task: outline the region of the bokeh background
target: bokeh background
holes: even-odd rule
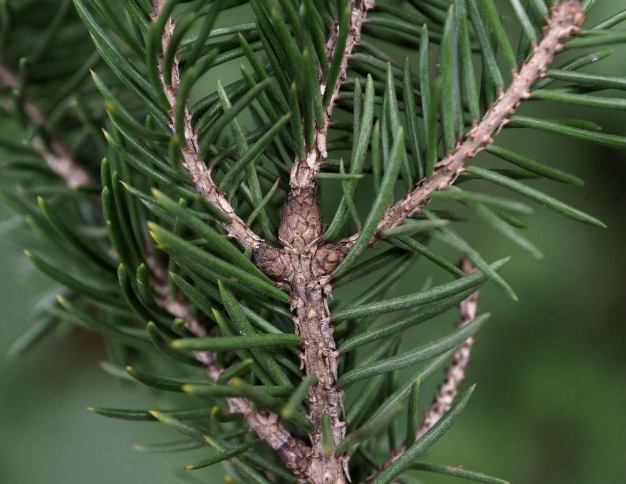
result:
[[[426,454],[427,461],[462,465],[520,483],[626,483],[626,197],[626,153],[539,133],[505,131],[498,140],[535,158],[573,173],[588,181],[584,188],[575,188],[542,181],[533,184],[601,219],[610,227],[606,231],[578,224],[539,208],[528,234],[546,254],[542,262],[518,251],[481,223],[464,224],[460,229],[491,260],[507,255],[514,257],[503,273],[521,298],[517,304],[506,299],[494,286],[486,285],[480,307],[494,315],[478,337],[468,380],[479,385],[466,412],[449,433]],[[166,484],[177,481],[171,472],[202,457],[202,451],[184,454],[143,454],[132,451],[131,444],[173,440],[170,432],[157,424],[115,421],[96,416],[86,410],[87,405],[145,408],[155,407],[159,396],[132,385],[125,386],[103,373],[97,364],[105,355],[97,337],[81,332],[52,336],[26,359],[10,363],[0,359],[0,482],[23,484],[130,483]],[[6,234],[12,223],[8,213],[0,210],[0,351],[3,355],[13,340],[24,330],[29,312],[42,294],[55,289],[46,279],[36,274],[22,254],[19,244]],[[626,135],[626,116],[588,109],[585,115],[604,126],[607,132]],[[422,260],[398,287],[419,287],[429,275],[442,282],[446,275]],[[454,318],[449,315],[408,334],[405,345],[416,345],[437,332],[437,323],[448,329]],[[626,76],[626,49],[619,48],[613,60],[604,61],[601,71]],[[551,117],[575,116],[576,110],[545,102],[540,112],[533,105],[523,109]],[[591,23],[623,7],[623,0],[599,0],[591,15]],[[222,469],[218,467],[193,474],[200,483],[221,482]],[[425,483],[450,483],[452,479],[425,474],[418,476]],[[229,79],[236,77],[236,66],[221,75]],[[431,398],[427,387],[422,402],[425,407]],[[453,260],[459,256],[440,249]],[[214,85],[215,79],[207,79],[206,86]],[[493,161],[484,155],[483,165]]]

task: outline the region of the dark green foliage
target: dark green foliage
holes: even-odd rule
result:
[[[460,415],[475,388],[470,387],[423,437],[415,439],[424,398],[417,395],[421,384],[444,367],[458,346],[476,333],[490,314],[484,313],[454,331],[442,327],[439,339],[417,345],[399,344],[406,331],[458,306],[488,280],[515,300],[515,292],[499,272],[508,258],[491,264],[455,230],[467,214],[539,259],[542,253],[522,232],[533,209],[515,194],[574,220],[605,228],[600,220],[535,188],[535,177],[578,187],[585,183],[578,177],[489,140],[484,147],[490,167],[468,166],[446,185],[434,189],[409,216],[383,227],[390,206],[446,168],[439,163],[456,149],[504,91],[541,34],[551,2],[511,0],[509,10],[493,0],[328,1],[158,0],[158,16],[149,0],[27,0],[0,0],[0,114],[10,128],[0,134],[0,196],[20,223],[17,232],[33,265],[54,282],[57,299],[39,306],[23,336],[8,351],[11,359],[20,357],[61,324],[68,323],[102,334],[110,354],[102,368],[112,375],[160,392],[176,393],[168,410],[90,408],[95,414],[124,420],[160,422],[186,439],[134,448],[148,452],[181,452],[203,447],[209,456],[184,468],[192,471],[227,460],[245,483],[280,484],[311,477],[284,466],[285,449],[254,433],[253,423],[272,415],[272,431],[308,447],[311,437],[320,435],[324,456],[346,456],[353,482],[391,483],[407,470],[431,472],[487,483],[505,482],[478,472],[418,461]],[[268,275],[283,262],[276,259],[271,270],[259,263],[258,239],[280,249],[281,212],[295,178],[292,166],[318,161],[308,188],[339,194],[320,239],[347,249],[319,285],[329,291],[368,277],[366,290],[355,297],[339,296],[330,313],[340,370],[336,382],[320,381],[301,354],[310,343],[294,329],[297,295]],[[577,108],[581,119],[544,119],[516,113],[488,134],[495,136],[504,126],[525,137],[528,129],[539,130],[622,150],[626,141],[585,118],[586,108],[624,111],[626,78],[587,72],[583,69],[614,54],[605,46],[626,42],[625,33],[611,29],[626,19],[621,11],[566,44],[576,54],[566,61],[558,57],[528,95],[536,102],[562,102]],[[319,384],[346,390],[345,415],[312,415],[310,396]],[[428,273],[433,262],[447,280],[434,287],[395,284],[417,263]],[[469,275],[439,254],[441,243],[473,261],[479,270]],[[209,86],[204,75],[208,72],[224,79],[228,61],[241,62],[241,79]],[[401,62],[383,51],[388,42],[403,50]],[[339,440],[333,421],[345,422],[348,432]],[[386,467],[390,450],[407,450]],[[353,25],[367,6],[366,22]],[[408,380],[397,372],[412,367]],[[407,432],[396,435],[406,419]]]

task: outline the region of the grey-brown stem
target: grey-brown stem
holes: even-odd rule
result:
[[[324,111],[324,124],[316,128],[314,145],[308,151],[305,159],[295,159],[290,178],[291,190],[286,201],[279,230],[279,241],[285,246],[280,255],[279,269],[286,268],[278,278],[289,287],[292,297],[292,310],[297,331],[304,341],[304,349],[301,356],[306,375],[316,377],[318,382],[311,387],[308,397],[309,418],[317,429],[311,436],[312,455],[307,475],[310,484],[344,484],[348,473],[347,456],[324,452],[321,431],[321,420],[325,413],[330,416],[332,436],[335,445],[339,444],[345,435],[342,404],[343,390],[337,386],[337,353],[327,301],[331,294],[331,286],[321,283],[322,278],[327,278],[347,252],[343,244],[324,244],[322,238],[322,223],[318,200],[318,187],[316,177],[323,160],[327,156],[326,141],[333,110],[341,85],[345,81],[349,57],[354,47],[360,40],[362,26],[367,12],[374,4],[374,0],[362,0],[359,4],[354,0],[348,0],[351,11],[349,29],[338,79],[333,85],[329,85],[320,71],[320,87],[322,95],[328,89],[333,90],[330,100]],[[336,26],[328,37],[326,48],[328,57],[332,59],[336,52],[338,31]]]
[[[378,230],[398,226],[428,203],[432,192],[445,189],[452,185],[464,168],[465,163],[493,142],[493,138],[504,126],[521,103],[530,97],[530,89],[533,83],[544,76],[555,55],[564,48],[564,41],[580,32],[580,27],[584,21],[584,12],[580,3],[575,0],[567,0],[552,7],[551,15],[544,30],[544,37],[524,63],[519,73],[513,73],[513,82],[507,90],[503,92],[483,117],[444,159],[437,164],[432,177],[424,180],[402,200],[398,202],[389,209],[378,226]],[[464,378],[474,340],[469,337],[454,355],[452,364],[446,369],[446,377],[417,432],[417,439],[421,438],[449,409],[456,395],[458,386]],[[478,293],[475,293],[459,305],[461,318],[458,325],[467,324],[476,317]],[[379,474],[401,456],[405,449],[404,446],[397,449],[390,458],[367,482],[373,482]],[[358,234],[342,241],[349,246],[356,240]],[[473,270],[465,260],[463,269],[467,272]],[[375,243],[379,240],[375,236],[371,243]]]
[[[44,160],[52,171],[62,178],[69,187],[88,186],[95,186],[97,185],[88,172],[74,159],[69,150],[61,140],[53,135],[48,144],[40,135],[36,134],[31,139],[31,146]],[[40,107],[35,103],[31,101],[25,101],[23,107],[25,113],[30,124],[34,126],[45,128],[47,123],[46,117]],[[18,77],[8,68],[0,63],[0,81],[6,86],[11,89],[20,89]]]
[[[307,376],[315,376],[318,380],[309,391],[308,400],[309,418],[317,430],[310,435],[312,452],[307,478],[310,484],[344,484],[347,465],[344,456],[324,452],[322,443],[321,420],[326,412],[330,417],[333,440],[337,445],[345,436],[345,424],[342,420],[342,391],[337,385],[337,354],[327,301],[331,287],[320,284],[320,279],[332,272],[345,254],[340,246],[321,243],[321,214],[317,199],[317,187],[305,188],[294,187],[289,195],[284,209],[279,231],[279,240],[285,246],[281,251],[273,250],[271,254],[256,254],[257,261],[266,272],[287,286],[291,290],[293,318],[297,332],[303,339],[302,363]]]

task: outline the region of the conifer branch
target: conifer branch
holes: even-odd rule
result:
[[[30,141],[32,147],[43,159],[52,171],[65,181],[70,188],[82,186],[93,186],[97,185],[88,172],[74,159],[69,150],[62,140],[52,134],[48,141],[40,134],[35,132]],[[29,123],[35,127],[46,128],[47,120],[39,105],[31,101],[25,100],[22,107]],[[8,68],[0,63],[0,81],[11,90],[20,88],[18,77]],[[9,102],[6,109],[11,109]]]
[[[158,420],[203,445],[207,441],[219,451],[218,458],[199,462],[202,466],[228,458],[246,482],[296,481],[311,484],[345,484],[349,481],[391,484],[443,435],[466,405],[474,387],[457,397],[470,357],[474,335],[489,315],[477,315],[478,286],[488,279],[512,293],[498,272],[504,261],[490,265],[426,205],[436,198],[460,200],[503,235],[532,252],[533,245],[513,229],[526,223],[508,212],[528,214],[531,208],[508,199],[454,188],[458,176],[486,178],[574,219],[600,225],[599,221],[516,180],[527,172],[573,184],[579,179],[490,144],[535,86],[536,98],[613,109],[626,109],[626,101],[589,96],[586,91],[624,86],[625,80],[571,72],[564,80],[575,85],[546,91],[550,78],[536,84],[569,37],[578,34],[585,14],[577,1],[552,2],[552,12],[540,1],[527,10],[513,1],[523,32],[519,58],[530,52],[505,92],[497,57],[501,53],[513,68],[518,64],[495,5],[468,0],[433,2],[424,18],[418,1],[391,5],[373,0],[313,1],[292,1],[146,0],[109,5],[105,0],[73,0],[80,18],[115,79],[111,89],[97,78],[96,86],[112,107],[108,112],[121,137],[110,137],[111,163],[102,162],[104,220],[95,215],[87,228],[107,229],[111,245],[92,244],[81,217],[56,216],[54,209],[40,201],[43,218],[34,216],[28,201],[8,194],[7,203],[48,235],[51,229],[60,236],[57,245],[80,254],[94,264],[76,264],[77,275],[33,257],[36,267],[67,288],[76,305],[68,297],[18,345],[20,349],[64,319],[102,333],[112,343],[120,342],[120,354],[112,354],[113,364],[125,363],[125,346],[151,351],[205,372],[202,383],[146,374],[136,379],[155,388],[220,398],[230,417],[212,414],[215,424],[230,421],[237,435],[217,430],[208,441],[203,423],[183,422],[199,411],[154,412],[118,409],[107,417]],[[51,133],[42,110],[19,95],[15,120],[35,125],[32,147],[71,186],[79,185],[82,169]],[[385,294],[416,258],[409,251],[422,255],[459,279],[452,282],[389,298]],[[398,334],[458,306],[461,315],[453,333],[403,352]],[[242,68],[243,78],[207,94],[193,106],[186,100],[205,72],[233,59],[246,59],[253,71]],[[626,138],[594,131],[589,122],[559,123],[516,116],[515,122],[615,147],[626,148]],[[404,74],[390,56],[361,39],[363,29],[367,35],[402,46],[420,36],[419,90],[407,60]],[[392,268],[360,295],[331,313],[329,302],[333,290],[384,267]],[[323,227],[318,178],[342,181],[343,197],[330,228]],[[374,201],[361,225],[353,197],[370,151]],[[418,387],[453,358],[421,426],[418,418]],[[466,254],[479,269],[465,259],[459,269],[412,236],[420,232],[437,237]],[[526,171],[504,172],[467,167],[468,162],[485,148]],[[256,21],[214,28],[219,12],[248,4]],[[10,13],[0,1],[0,43],[21,54],[23,34],[6,43]],[[252,450],[244,433],[255,432],[283,461],[280,465]],[[397,441],[392,424],[407,395],[409,400],[407,440]],[[567,44],[608,43],[622,37],[604,30]],[[405,383],[381,377],[430,359]],[[11,89],[21,89],[26,80],[0,65],[0,80]],[[360,263],[363,252],[383,238],[396,247]],[[558,72],[574,71],[601,57],[587,54],[561,66]],[[185,278],[169,270],[156,255],[148,231],[172,264],[179,266]],[[439,43],[440,73],[434,84],[430,73],[431,46]],[[484,80],[479,97],[472,52],[481,53]],[[371,450],[390,445],[383,468],[362,444],[369,439]],[[349,215],[359,228],[357,235],[336,241]],[[359,397],[344,399],[344,389],[359,380],[368,380]],[[327,154],[346,149],[353,151],[349,165],[329,161]],[[354,108],[351,121],[333,122],[334,106]],[[249,108],[256,128],[247,132],[236,117]],[[53,21],[38,44],[44,45],[65,25]],[[27,160],[12,164],[36,176],[42,167]],[[403,178],[408,194],[394,205],[398,176]],[[226,125],[232,132],[228,147],[215,142]],[[464,105],[476,121],[464,136]],[[536,37],[542,20],[531,16],[538,11],[547,19],[542,41]],[[278,169],[279,181],[265,194],[259,178],[273,183]],[[438,132],[447,151],[437,164]],[[430,221],[404,223],[420,210]],[[375,316],[404,311],[396,319],[374,321]],[[245,253],[224,237],[223,231],[245,249]],[[385,82],[372,80],[387,68]],[[113,257],[101,258],[98,250],[109,250]],[[359,75],[368,76],[364,95]],[[271,225],[280,218],[276,239]],[[421,138],[420,116],[428,133]],[[284,345],[301,345],[293,354]],[[360,44],[368,54],[354,54]],[[249,226],[256,220],[260,236]],[[196,197],[199,206],[184,203]],[[219,331],[225,338],[208,339]],[[228,312],[227,320],[214,304]],[[148,335],[138,331],[145,322]],[[148,111],[145,125],[138,121]]]
[[[215,184],[211,177],[211,171],[200,156],[198,137],[192,126],[192,113],[185,107],[184,133],[177,133],[180,138],[184,136],[185,146],[182,150],[183,163],[199,193],[209,202],[230,216],[230,221],[221,226],[244,247],[250,247],[257,250],[265,246],[264,241],[250,229],[236,213],[231,205]],[[232,413],[241,413],[257,435],[281,455],[287,467],[299,476],[304,475],[308,467],[308,448],[305,443],[291,435],[278,420],[278,415],[254,411],[247,400],[240,398],[228,398],[228,403]],[[173,314],[186,320],[186,327],[198,337],[207,337],[206,330],[191,316],[191,308],[189,304],[172,300],[168,293],[166,284],[161,283],[162,305]],[[175,121],[174,116],[181,79],[178,66],[179,60],[175,57],[173,64],[170,85],[165,85],[163,75],[164,62],[162,57],[159,61],[160,76],[170,106],[171,126],[174,130]],[[215,364],[215,355],[210,352],[196,352],[196,358],[203,363],[210,379],[215,382],[221,373]],[[174,23],[168,18],[162,39],[163,52],[167,51],[174,29]],[[159,15],[166,0],[153,1],[155,17]]]
[[[389,208],[377,228],[377,232],[400,225],[408,218],[429,203],[431,194],[436,191],[442,191],[450,187],[464,170],[466,163],[494,142],[493,138],[508,122],[520,104],[531,97],[531,86],[538,80],[546,76],[547,70],[557,53],[565,47],[564,42],[569,38],[579,33],[585,17],[581,4],[575,0],[567,0],[553,6],[544,31],[544,37],[534,49],[522,66],[519,72],[513,72],[513,81],[507,90],[501,93],[496,101],[485,114],[456,146],[454,150],[446,155],[436,166],[433,174],[430,178],[422,180],[412,192]],[[343,241],[352,244],[358,238],[358,233]],[[378,239],[375,235],[372,244]]]

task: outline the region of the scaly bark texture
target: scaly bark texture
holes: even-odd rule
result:
[[[281,280],[288,284],[292,295],[292,309],[297,332],[304,339],[302,360],[307,376],[314,375],[318,381],[311,388],[308,395],[309,411],[308,416],[318,430],[311,436],[312,454],[308,476],[311,483],[320,484],[337,484],[345,482],[344,471],[344,457],[323,452],[320,427],[322,416],[327,412],[330,417],[334,443],[338,444],[345,436],[345,424],[342,420],[343,412],[341,400],[344,392],[337,385],[337,354],[327,301],[331,287],[320,284],[320,277],[329,275],[342,259],[345,253],[340,246],[321,244],[321,215],[317,199],[317,188],[292,188],[284,209],[282,221],[279,230],[279,239],[285,245],[282,253],[289,270]]]
[[[323,452],[321,422],[326,413],[330,417],[332,438],[336,447],[345,437],[342,402],[343,390],[337,384],[338,357],[328,305],[333,272],[351,248],[358,234],[336,243],[326,243],[318,199],[317,175],[327,154],[327,137],[335,104],[346,75],[352,51],[361,41],[361,33],[368,11],[374,7],[374,0],[345,0],[351,14],[344,45],[337,25],[331,28],[326,44],[327,58],[342,54],[337,80],[330,83],[320,70],[318,79],[321,92],[327,100],[320,125],[316,127],[313,142],[302,159],[296,157],[290,176],[290,191],[284,206],[276,245],[271,245],[258,236],[237,214],[229,201],[213,181],[210,168],[200,156],[198,134],[193,130],[192,113],[186,107],[182,132],[176,133],[174,119],[181,82],[178,59],[174,60],[170,84],[163,87],[170,114],[170,129],[183,141],[182,160],[198,192],[210,203],[228,215],[229,221],[221,224],[224,230],[244,248],[250,248],[257,266],[291,294],[291,308],[296,331],[303,338],[302,365],[306,376],[316,376],[317,382],[308,390],[308,416],[316,430],[308,436],[310,443],[292,435],[273,413],[254,409],[248,400],[241,398],[227,398],[230,412],[242,414],[252,431],[275,450],[299,481],[311,484],[345,484],[348,474],[348,456]],[[565,40],[579,32],[584,16],[580,2],[567,0],[553,6],[543,38],[513,78],[513,82],[469,132],[436,166],[432,177],[423,180],[403,199],[390,207],[378,226],[378,231],[400,225],[428,203],[433,192],[449,188],[465,168],[465,164],[489,144],[522,102],[531,96],[530,88],[535,81],[544,76],[555,55],[563,48]],[[66,146],[54,136],[50,139],[35,134],[30,145],[70,187],[95,184],[87,172],[72,157]],[[448,411],[464,378],[473,341],[470,337],[457,351],[432,406],[418,431],[418,439]],[[159,305],[175,316],[183,318],[188,329],[199,338],[209,335],[203,324],[194,317],[190,302],[172,298],[168,290],[165,269],[152,261],[151,268],[157,279],[154,289],[159,296]],[[210,380],[215,382],[222,372],[213,352],[201,351],[194,354],[203,365]],[[461,303],[459,327],[467,324],[476,317],[478,293]],[[26,101],[22,107],[30,124],[41,128],[47,124],[43,111],[34,103]],[[0,63],[0,82],[12,89],[20,88],[16,75]],[[163,52],[170,44],[176,25],[168,18],[161,41]],[[154,19],[162,13],[166,0],[153,0]],[[162,81],[164,77],[162,57],[158,63]],[[393,455],[392,462],[402,453],[401,449]],[[375,234],[372,245],[379,239]]]

